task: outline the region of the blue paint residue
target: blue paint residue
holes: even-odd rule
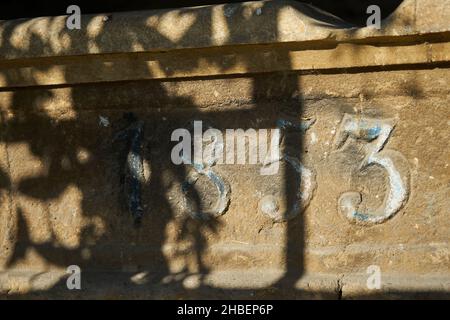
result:
[[[306,122],[297,122],[295,123],[285,119],[278,119],[276,122],[276,126],[281,129],[285,129],[283,130],[290,129],[296,131],[303,131],[303,132],[307,130],[315,120],[313,120]]]
[[[381,127],[377,126],[369,129],[367,133],[369,139],[371,139],[371,140],[376,138],[380,135],[381,131]]]
[[[353,217],[361,221],[367,221],[369,220],[369,216],[365,214],[357,212],[356,210],[354,213],[353,211]]]

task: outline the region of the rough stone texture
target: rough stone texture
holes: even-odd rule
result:
[[[12,236],[14,232],[14,222],[11,215],[11,202],[9,170],[9,165],[7,152],[5,143],[1,143],[0,146],[0,213],[1,211],[0,220],[0,266],[2,266],[9,257],[12,251],[13,240]]]
[[[66,17],[45,17],[28,20],[0,21],[0,58],[10,60],[24,58],[81,55],[86,54],[165,51],[175,49],[188,49],[230,45],[265,44],[316,41],[328,42],[361,40],[385,36],[407,36],[425,33],[444,33],[450,31],[448,16],[450,0],[405,0],[395,12],[383,22],[383,27],[380,31],[372,27],[362,28],[353,28],[343,21],[331,15],[325,14],[306,4],[288,1],[273,1],[251,2],[178,9],[120,13],[114,13],[105,20],[105,15],[83,15],[81,30],[66,30]]]
[[[280,26],[267,25],[268,32],[255,36],[256,20],[233,17],[233,9],[251,16],[254,3],[162,12],[118,14],[111,22],[112,32],[96,29],[94,20],[88,30],[103,40],[98,51],[94,42],[74,42],[64,51],[53,33],[62,28],[62,18],[55,18],[51,24],[47,18],[1,23],[2,45],[0,67],[0,108],[2,119],[0,150],[0,239],[1,253],[0,292],[4,297],[147,298],[306,298],[449,297],[450,287],[449,215],[450,183],[449,114],[450,88],[448,21],[418,10],[424,1],[406,1],[391,17],[392,21],[381,31],[353,30],[314,30],[315,38],[285,29],[293,19],[312,24],[301,9],[272,2],[263,3],[261,19],[280,9]],[[269,194],[278,196],[280,208],[288,208],[298,200],[299,176],[288,162],[282,161],[277,175],[260,176],[261,165],[215,165],[212,169],[229,183],[231,192],[229,208],[220,218],[199,222],[186,213],[183,185],[195,170],[192,166],[176,166],[170,161],[172,131],[178,128],[190,128],[193,120],[204,120],[204,127],[224,129],[273,129],[281,118],[300,125],[308,120],[309,130],[287,130],[281,144],[282,151],[301,161],[306,168],[314,170],[317,185],[306,211],[288,222],[275,223],[260,211],[260,199]],[[343,216],[337,202],[345,191],[362,192],[361,212],[373,211],[390,191],[388,171],[378,164],[359,169],[376,140],[363,130],[356,130],[339,149],[335,144],[345,132],[340,126],[345,114],[359,124],[371,120],[381,124],[396,123],[378,154],[390,156],[407,192],[401,207],[387,222],[371,225],[354,223]],[[135,229],[123,195],[123,170],[128,148],[116,135],[129,125],[126,118],[131,111],[145,124],[144,144],[143,219],[141,228]],[[245,45],[194,50],[186,48],[218,46],[226,43],[221,33],[207,40],[196,37],[210,10],[216,19],[235,19],[242,38],[226,44],[249,44]],[[195,184],[200,209],[209,209],[217,195],[214,184],[203,176]],[[79,265],[83,271],[82,291],[67,291],[65,269],[70,265]],[[373,264],[382,270],[382,289],[367,289],[367,268]],[[170,19],[181,19],[181,25],[190,26],[188,37],[169,33]],[[415,19],[411,29],[398,29],[398,20],[411,10]],[[155,24],[160,43],[145,26],[133,29],[144,18]],[[138,50],[128,44],[127,31],[140,35]],[[7,34],[16,28],[24,32],[13,39]],[[123,52],[116,55],[86,55],[101,52]],[[30,43],[27,28],[37,28]],[[163,70],[158,75],[145,61]],[[167,52],[135,53],[165,48]],[[338,42],[351,41],[330,46],[329,37]],[[419,25],[428,18],[434,25]],[[271,36],[278,29],[282,37]]]
[[[155,54],[105,55],[86,58],[86,56],[44,59],[38,66],[30,66],[28,61],[20,61],[6,64],[4,69],[0,70],[0,84],[4,87],[23,87],[39,85],[60,85],[133,80],[168,79],[209,76],[242,75],[258,72],[272,72],[288,70],[306,72],[315,72],[342,69],[356,69],[364,67],[376,67],[385,66],[400,67],[406,64],[437,66],[447,63],[449,59],[450,45],[446,43],[425,43],[417,44],[413,42],[404,41],[402,45],[377,46],[360,44],[352,44],[342,43],[338,45],[321,49],[309,49],[303,45],[291,45],[287,47],[274,45],[262,48],[256,47],[240,47],[222,50],[215,49],[191,50],[188,55],[184,52],[173,52],[162,54]]]
[[[322,70],[413,64],[440,64],[448,62],[450,51],[448,41],[450,26],[447,17],[450,4],[447,0],[437,3],[429,0],[405,0],[397,10],[384,21],[380,30],[371,27],[353,28],[335,17],[321,13],[308,5],[286,1],[247,2],[243,3],[157,11],[118,13],[104,21],[104,16],[83,16],[81,30],[67,30],[64,17],[45,17],[28,20],[0,21],[0,87],[17,87],[39,85],[59,85],[128,80],[180,78],[204,76],[236,75],[260,72],[270,72],[292,70],[308,72]],[[32,58],[40,58],[38,64],[32,62]]]
[[[88,271],[146,272],[156,279],[183,283],[190,274],[222,272],[226,270],[283,270],[286,266],[286,226],[293,223],[299,243],[290,244],[298,252],[293,258],[301,259],[303,273],[324,274],[337,281],[342,275],[363,274],[369,265],[379,265],[386,275],[398,274],[400,278],[414,274],[448,276],[450,262],[448,244],[449,150],[441,147],[448,142],[448,93],[441,95],[448,86],[449,73],[446,69],[391,71],[345,75],[265,76],[219,80],[188,80],[177,83],[144,83],[96,85],[73,88],[49,89],[22,89],[14,93],[27,98],[4,111],[12,114],[8,126],[9,156],[11,164],[11,179],[19,191],[14,200],[19,233],[11,268],[25,271],[59,268],[77,263]],[[227,214],[209,223],[195,222],[183,215],[180,170],[170,163],[170,132],[192,119],[202,119],[219,128],[273,127],[273,120],[281,115],[296,113],[301,117],[315,118],[316,122],[302,139],[302,162],[317,172],[317,189],[309,207],[302,216],[290,222],[274,224],[258,210],[258,202],[264,192],[283,189],[284,174],[266,178],[259,175],[259,167],[252,165],[217,165],[216,171],[228,180],[232,188],[231,204]],[[370,227],[353,225],[337,213],[337,199],[342,192],[359,185],[367,192],[370,206],[376,206],[385,191],[385,175],[382,169],[374,168],[361,175],[357,170],[359,153],[351,149],[333,154],[331,145],[343,113],[400,119],[386,147],[401,152],[408,161],[412,184],[407,206],[388,222]],[[142,229],[133,230],[131,218],[120,204],[120,147],[114,147],[112,138],[121,125],[123,111],[134,111],[146,124],[146,157],[153,171],[144,195],[146,209]],[[109,96],[112,100],[99,101],[97,108],[79,109],[71,119],[59,115],[70,114],[73,107],[58,102],[69,94],[81,105],[88,107],[94,91],[98,97]],[[158,88],[165,91],[166,99],[180,101],[177,106],[153,104],[141,99]],[[43,95],[50,98],[40,100],[31,110],[25,111],[29,100]],[[111,127],[102,127],[98,121],[100,115],[109,119]],[[10,93],[1,93],[1,102],[11,100]],[[215,91],[205,97],[204,86]],[[221,288],[220,277],[212,277],[217,284]],[[258,100],[250,96],[257,89]]]

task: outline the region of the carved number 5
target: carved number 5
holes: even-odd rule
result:
[[[350,138],[363,140],[367,142],[365,149],[366,156],[358,169],[360,170],[372,165],[377,165],[383,167],[387,172],[389,179],[389,189],[386,193],[383,203],[381,206],[367,213],[362,212],[358,210],[359,206],[362,201],[362,196],[360,192],[351,191],[343,193],[340,197],[338,203],[340,213],[352,221],[362,224],[373,224],[382,223],[396,214],[404,205],[407,202],[409,193],[409,168],[406,160],[402,154],[393,150],[383,149],[395,126],[395,119],[376,119],[345,114],[342,121],[334,142],[334,148],[340,150],[344,149],[346,141]]]

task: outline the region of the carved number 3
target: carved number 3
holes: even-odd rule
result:
[[[395,126],[395,119],[376,119],[345,114],[342,121],[334,142],[334,148],[338,150],[344,150],[346,141],[350,138],[363,140],[367,142],[365,150],[366,156],[358,169],[360,170],[372,165],[377,165],[383,167],[387,172],[389,179],[389,189],[386,194],[382,205],[368,213],[364,213],[358,210],[359,206],[362,201],[362,196],[360,192],[351,191],[343,193],[340,197],[338,203],[340,213],[352,221],[361,224],[373,224],[382,223],[396,214],[404,205],[407,202],[409,193],[409,168],[406,160],[403,155],[396,151],[383,149]]]

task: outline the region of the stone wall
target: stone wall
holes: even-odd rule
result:
[[[450,1],[406,0],[377,30],[373,28],[347,29],[331,16],[329,21],[319,20],[310,7],[290,2],[270,2],[221,5],[179,10],[120,13],[109,16],[83,16],[83,28],[78,31],[65,30],[65,17],[0,22],[0,106],[1,116],[0,147],[0,293],[6,298],[34,297],[101,298],[221,298],[305,298],[448,297],[450,290],[449,215],[450,195],[449,28]],[[204,129],[282,129],[280,169],[275,175],[260,175],[261,164],[217,164],[208,170],[171,163],[172,133],[177,128],[192,129],[192,120],[203,120]],[[143,215],[140,227],[135,228],[129,206],[129,175],[126,168],[133,134],[140,134],[139,152],[143,167],[140,180]],[[69,291],[66,286],[67,266],[78,265],[82,271],[82,290]],[[370,289],[367,285],[371,265],[381,270],[381,289]],[[226,205],[219,210],[214,204],[223,196]],[[201,212],[210,212],[218,217],[204,217]],[[138,122],[143,131],[135,131]]]

